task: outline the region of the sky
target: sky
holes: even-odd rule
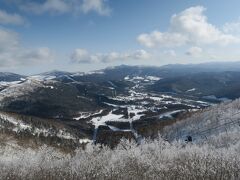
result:
[[[158,66],[175,63],[185,64],[190,63],[201,63],[215,61],[240,61],[240,0],[228,0],[158,0],[0,0],[0,71],[5,71],[23,74],[35,74],[52,70],[76,71],[83,72],[124,64],[131,65],[143,65]]]

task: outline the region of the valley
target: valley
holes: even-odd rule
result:
[[[188,83],[184,90],[177,90],[163,87],[161,84],[167,84],[170,88],[174,78],[185,77],[186,70],[182,76],[173,74],[171,69],[151,67],[120,66],[87,73],[73,73],[58,71],[54,71],[31,76],[15,76],[11,79],[8,73],[1,83],[0,99],[1,101],[0,106],[3,113],[16,114],[17,118],[20,123],[9,121],[14,127],[12,131],[19,132],[28,130],[33,135],[39,135],[40,131],[45,137],[52,136],[62,139],[71,139],[77,143],[98,143],[113,146],[117,145],[123,137],[130,139],[135,139],[138,143],[143,138],[156,138],[159,132],[162,128],[210,106],[229,99],[223,96],[215,97],[215,94],[206,94],[207,89],[212,93],[211,88],[201,86],[201,88],[196,84]],[[52,133],[52,126],[50,122],[55,122],[64,127],[60,132]],[[45,124],[42,129],[35,129],[36,118],[42,118]],[[195,81],[197,75],[189,71],[189,76]],[[30,122],[21,117],[23,116],[33,119]],[[9,119],[2,115],[3,119]],[[209,80],[213,77],[207,76]],[[62,134],[61,138],[58,134]],[[204,92],[201,97],[201,92]],[[7,78],[11,80],[6,81]]]
[[[240,180],[240,30],[239,0],[228,1],[206,0],[185,1],[109,0],[0,0],[0,180],[149,180]]]

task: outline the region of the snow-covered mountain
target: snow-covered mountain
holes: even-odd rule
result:
[[[196,73],[188,73],[189,78],[181,81],[187,84],[180,86],[176,79],[183,79],[186,75],[180,77],[178,72],[175,77],[170,71],[159,72],[159,68],[152,68],[122,66],[89,73],[79,73],[53,72],[30,76],[1,82],[5,85],[0,92],[0,167],[1,179],[35,179],[36,177],[48,179],[59,179],[63,178],[82,179],[182,179],[239,179],[240,119],[240,99],[231,100],[212,93],[215,85],[220,92],[226,92],[223,97],[230,92],[225,87],[232,89],[233,99],[238,96],[237,72],[223,72],[216,78],[216,72],[204,74],[200,79]],[[162,85],[182,91],[163,91]],[[213,83],[212,87],[204,85],[203,81]]]
[[[25,78],[25,76],[13,73],[5,72],[0,72],[0,81],[10,82],[15,81],[20,81],[20,80]]]
[[[12,73],[6,72],[0,72],[0,90],[1,90],[9,86],[20,83],[21,81],[25,80],[25,76],[20,75]]]
[[[131,138],[139,140],[143,137],[149,137],[154,138],[165,126],[170,125],[177,121],[198,111],[222,102],[240,97],[240,86],[238,86],[238,77],[239,72],[207,72],[194,73],[188,70],[188,66],[183,66],[179,67],[173,66],[153,67],[131,66],[119,66],[86,73],[77,72],[73,73],[61,71],[53,71],[31,76],[18,76],[8,81],[1,81],[2,87],[0,91],[0,107],[3,112],[8,112],[35,118],[35,117],[58,122],[68,129],[81,132],[80,134],[76,133],[72,136],[78,136],[77,139],[83,139],[87,138],[96,142],[107,144],[117,144],[122,137]],[[31,129],[35,125],[29,124],[24,119],[20,119],[23,124],[35,134]],[[205,66],[201,65],[199,69],[206,70]],[[206,84],[211,81],[211,85]],[[112,140],[107,139],[111,136]],[[5,73],[6,76],[11,74]]]

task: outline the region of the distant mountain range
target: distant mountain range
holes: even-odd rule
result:
[[[177,64],[158,67],[132,66],[123,65],[85,73],[77,72],[52,71],[30,76],[26,76],[10,73],[0,73],[0,108],[2,112],[35,117],[46,119],[49,119],[63,125],[64,128],[74,132],[74,137],[83,138],[100,142],[109,143],[106,139],[110,136],[120,138],[124,136],[131,137],[138,139],[142,136],[154,136],[158,133],[154,129],[163,126],[161,119],[171,123],[177,118],[187,114],[223,101],[235,99],[240,97],[240,62],[209,63],[184,65]],[[35,125],[29,125],[30,128]],[[48,128],[52,126],[47,125]]]

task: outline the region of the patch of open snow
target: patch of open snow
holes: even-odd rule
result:
[[[90,75],[97,74],[104,74],[104,72],[102,71],[91,71],[87,72],[78,72],[71,75],[71,77],[80,76]]]
[[[141,108],[136,106],[128,106],[128,114],[134,114],[134,116],[133,117],[128,119],[125,118],[124,119],[122,114],[118,115],[117,114],[113,114],[113,111],[110,111],[107,115],[103,116],[97,117],[92,118],[90,122],[92,122],[93,126],[94,124],[96,129],[98,127],[101,125],[106,125],[106,122],[113,121],[123,122],[130,121],[128,122],[138,120],[145,114],[138,114],[147,110],[145,108]]]
[[[86,139],[79,139],[79,143],[82,143],[80,144],[85,143],[89,143],[93,141],[89,139],[84,138]]]
[[[91,117],[92,116],[99,115],[104,111],[102,110],[99,111],[95,113],[84,112],[80,112],[80,116],[73,118],[75,120],[85,119]]]
[[[139,76],[135,76],[131,79],[136,80],[144,80],[144,77]]]
[[[129,80],[130,78],[131,77],[128,76],[124,77],[124,80]]]
[[[88,75],[97,74],[104,74],[104,72],[102,71],[92,71],[84,73],[84,75]]]
[[[139,102],[143,105],[148,105],[150,103],[147,101],[146,101]]]
[[[181,109],[183,110],[177,110],[164,113],[159,116],[160,120],[161,119],[165,117],[169,118],[173,118],[173,115],[180,112],[184,112],[186,110]]]
[[[84,76],[86,74],[83,72],[78,72],[76,73],[75,73],[69,76],[72,76],[70,77],[80,76]]]
[[[121,106],[109,103],[104,102],[104,104],[108,105],[109,106],[115,107],[119,107]]]
[[[152,100],[157,101],[161,101],[165,98],[159,97],[148,97]]]
[[[112,111],[110,111],[109,114],[105,115],[106,116],[96,117],[92,118],[91,122],[92,122],[94,126],[95,124],[95,128],[99,127],[101,125],[106,125],[105,122],[110,121],[119,121],[119,120],[123,121],[125,119],[121,118],[124,116],[122,115],[117,115],[112,113]]]
[[[195,101],[198,103],[204,106],[209,106],[209,103],[204,101]]]
[[[54,89],[54,86],[46,86],[46,88]]]
[[[168,95],[160,95],[164,98],[174,98],[172,96]]]
[[[146,76],[146,80],[147,79],[151,81],[157,81],[161,79],[160,77],[152,76]]]
[[[20,83],[21,82],[23,81],[13,81],[9,82],[5,81],[0,81],[0,85],[3,86],[9,86]]]
[[[147,82],[152,81],[157,81],[161,79],[160,77],[152,76],[143,76],[145,77],[139,76],[135,76],[131,78],[128,76],[127,76],[123,78],[125,79],[123,80],[135,82],[143,81]]]
[[[193,88],[186,91],[187,92],[191,92],[196,91],[196,88]]]
[[[39,81],[51,80],[56,78],[56,76],[49,76],[37,75],[33,75],[35,76],[30,76],[26,79]]]
[[[146,93],[140,93],[133,90],[130,90],[129,92],[131,96],[137,96],[146,97],[149,95]]]
[[[108,125],[108,126],[112,131],[116,131],[127,132],[131,132],[131,130],[129,129],[122,129],[112,126]]]

